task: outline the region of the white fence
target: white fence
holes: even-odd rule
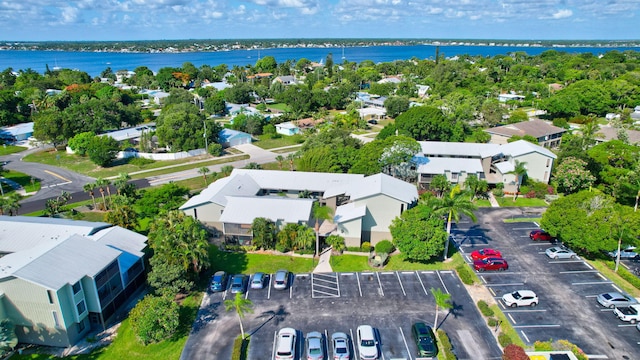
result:
[[[196,150],[185,151],[174,153],[144,153],[129,151],[122,151],[118,153],[117,157],[118,159],[125,158],[129,158],[133,157],[144,158],[154,160],[174,160],[181,159],[203,155],[207,154],[206,153],[205,149],[194,149]]]

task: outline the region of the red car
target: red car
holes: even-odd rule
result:
[[[547,232],[541,229],[537,229],[530,232],[529,236],[531,240],[536,241],[554,241],[554,238]]]
[[[482,248],[484,249],[474,250],[471,254],[471,258],[474,260],[483,259],[491,257],[496,258],[502,258],[502,255],[500,251],[489,248]]]
[[[488,270],[490,271],[494,270],[501,271],[508,269],[508,264],[506,260],[499,258],[488,258],[484,259],[474,260],[474,269],[480,272]]]

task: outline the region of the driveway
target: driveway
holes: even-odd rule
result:
[[[537,341],[566,339],[578,345],[590,358],[635,359],[640,352],[637,330],[628,324],[621,322],[613,316],[612,310],[600,307],[595,300],[596,294],[621,290],[582,259],[552,260],[545,255],[544,250],[554,245],[546,242],[532,242],[528,235],[531,230],[538,229],[538,224],[532,222],[514,223],[504,223],[502,219],[522,216],[521,209],[480,209],[477,224],[463,221],[455,227],[453,234],[468,262],[470,252],[477,248],[490,247],[500,250],[509,263],[509,270],[502,272],[486,272],[479,274],[481,280],[493,295],[509,320],[528,346]],[[539,305],[534,308],[506,308],[500,299],[503,294],[521,289],[533,290],[539,296]]]
[[[358,326],[364,324],[372,325],[377,331],[380,343],[381,359],[416,359],[417,350],[411,335],[411,325],[419,320],[432,326],[435,318],[435,303],[429,289],[433,287],[451,294],[455,307],[451,312],[440,311],[438,325],[448,333],[459,359],[501,359],[501,352],[491,331],[485,323],[456,274],[451,271],[392,271],[384,272],[300,274],[294,276],[290,287],[285,291],[274,290],[272,285],[260,290],[249,290],[246,296],[254,303],[254,313],[246,316],[244,322],[246,331],[251,335],[248,359],[273,359],[274,340],[278,330],[284,327],[291,327],[297,330],[299,337],[298,357],[302,354],[301,344],[304,335],[312,331],[320,331],[328,340],[332,333],[340,331],[348,334],[352,340]],[[223,302],[231,296],[224,292],[205,296],[191,334],[183,350],[181,359],[230,359],[233,341],[240,334],[236,314],[225,312]]]

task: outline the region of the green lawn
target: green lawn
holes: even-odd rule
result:
[[[513,197],[509,196],[507,197],[497,197],[496,199],[501,207],[547,207],[548,205],[544,200],[535,198],[526,198],[522,196],[518,197],[514,203]]]
[[[1,146],[0,147],[0,156],[4,155],[8,155],[26,150],[28,149],[25,147],[10,145],[3,145]]]
[[[483,199],[475,199],[474,202],[478,207],[490,207],[492,206],[489,200]]]
[[[184,164],[184,160],[179,161],[185,165],[174,166],[153,171],[149,171],[141,173],[131,175],[131,179],[136,179],[145,178],[151,176],[155,176],[173,173],[176,172],[193,169],[220,164],[247,159],[251,156],[244,154],[240,155],[236,155],[228,157],[221,158],[217,158],[213,160],[201,162],[188,162]],[[168,166],[172,164],[162,164],[164,166]],[[200,177],[199,178],[204,182],[204,178]],[[208,177],[210,182],[210,174]]]
[[[258,136],[259,140],[253,144],[263,149],[270,149],[283,147],[287,146],[298,145],[304,142],[304,135],[300,134],[289,136],[282,136],[278,138],[273,139],[268,135],[262,135]]]
[[[216,246],[210,246],[210,257],[213,268],[211,271],[223,270],[231,274],[240,273],[251,274],[257,272],[274,273],[279,269],[286,269],[294,273],[307,273],[313,270],[315,264],[313,260],[309,258],[286,256],[267,254],[251,254],[226,252],[220,251]]]
[[[14,181],[18,183],[23,186],[27,193],[39,191],[41,186],[40,181],[32,177],[27,174],[11,170],[10,171],[3,173],[3,177]]]
[[[267,107],[273,109],[279,110],[285,112],[289,111],[289,106],[284,103],[274,103],[272,104],[268,104]]]

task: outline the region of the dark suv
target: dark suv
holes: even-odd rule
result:
[[[212,276],[209,288],[210,293],[211,292],[220,292],[226,290],[227,280],[227,276],[226,272],[222,271],[218,271]]]

